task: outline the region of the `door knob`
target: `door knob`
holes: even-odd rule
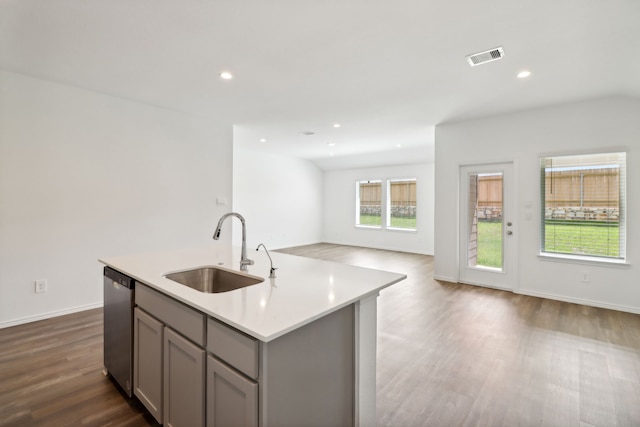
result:
[[[505,233],[508,235],[512,235],[514,233],[510,230],[509,230]]]

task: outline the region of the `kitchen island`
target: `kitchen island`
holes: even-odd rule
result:
[[[242,415],[242,425],[354,425],[367,426],[376,424],[375,402],[376,348],[376,298],[381,290],[404,279],[405,275],[276,253],[271,254],[277,278],[268,278],[271,265],[265,251],[252,253],[255,264],[240,272],[240,248],[209,247],[199,249],[152,253],[105,258],[100,262],[136,280],[136,326],[134,376],[134,392],[159,422],[176,425],[172,420],[195,415],[197,422],[212,426],[236,422],[238,414]],[[222,293],[204,293],[163,277],[169,273],[206,266],[214,266],[266,279],[257,284]],[[172,370],[172,363],[183,357],[204,373],[201,379],[184,365]],[[188,398],[180,398],[192,382],[196,392]],[[147,392],[144,388],[148,382],[158,382]],[[157,379],[153,371],[161,372]]]

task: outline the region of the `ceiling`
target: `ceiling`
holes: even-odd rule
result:
[[[233,124],[235,145],[310,159],[325,169],[430,160],[435,124],[570,101],[621,94],[640,97],[640,1],[636,0],[314,0],[0,0],[0,68],[5,70]],[[504,47],[505,59],[470,68],[464,56],[500,46]],[[235,76],[227,81],[218,77],[225,69]],[[515,75],[526,68],[532,75],[520,80]]]

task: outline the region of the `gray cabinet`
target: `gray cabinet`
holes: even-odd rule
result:
[[[210,353],[207,359],[207,427],[254,427],[258,425],[258,385],[257,380],[259,376],[259,346],[257,340],[230,327],[216,320],[209,318],[207,322],[207,349]]]
[[[210,355],[207,358],[207,427],[256,427],[258,423],[258,384],[239,373],[214,357]]]
[[[136,290],[136,301],[134,331],[134,393],[159,423],[173,427],[196,427],[205,425],[205,351],[203,347],[205,339],[205,315],[140,283]]]
[[[261,427],[346,427],[355,425],[355,400],[354,379],[356,374],[354,359],[354,310],[352,305],[341,309],[260,346],[259,407],[259,421]]]
[[[163,324],[140,309],[136,307],[134,313],[134,393],[147,409],[159,423],[163,423],[162,390],[162,374],[163,336],[164,328]]]
[[[160,424],[175,427],[215,427],[348,426],[362,423],[356,409],[355,322],[355,307],[350,305],[268,342],[262,342],[226,324],[146,286],[140,284],[136,290],[134,353],[134,393]]]
[[[165,426],[180,427],[204,426],[205,364],[205,350],[195,345],[168,327],[165,327],[164,338],[163,400],[164,410],[163,418]]]

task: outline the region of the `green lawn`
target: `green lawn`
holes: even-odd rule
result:
[[[614,257],[619,257],[619,228],[618,224],[597,223],[596,224],[578,223],[571,223],[552,221],[547,221],[545,229],[545,251],[550,252],[573,254],[585,254],[597,256]]]
[[[560,223],[548,221],[545,229],[546,251],[551,252],[571,254],[588,254],[598,256],[619,257],[619,229],[617,224]],[[478,241],[477,264],[483,266],[500,268],[502,266],[501,223],[491,222],[478,222]]]
[[[381,221],[381,216],[377,215],[360,215],[360,220],[359,225],[380,226],[381,226],[382,222]]]
[[[412,229],[416,229],[416,219],[414,216],[413,218],[409,217],[392,217],[391,220],[391,227],[400,228]]]
[[[502,222],[478,222],[478,234],[477,265],[499,268],[502,267],[502,242],[501,238],[502,234]]]
[[[411,218],[393,217],[391,219],[391,227],[399,228],[416,229],[416,217]],[[381,216],[367,215],[361,215],[359,225],[381,226],[382,222],[381,220]]]

